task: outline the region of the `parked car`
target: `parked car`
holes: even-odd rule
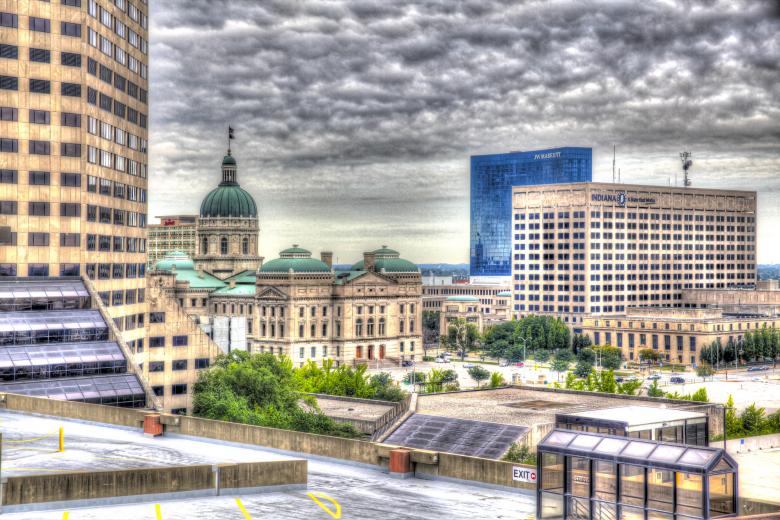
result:
[[[476,365],[472,363],[466,363],[462,366],[467,369],[475,367]]]
[[[679,376],[675,376],[670,378],[670,383],[675,384],[683,384],[686,382],[684,378]]]
[[[517,367],[524,367],[524,362],[520,361],[522,362],[516,362],[515,365]]]
[[[408,367],[413,366],[413,362],[410,360],[403,360],[401,364],[403,368],[404,367]]]
[[[747,369],[748,372],[763,371],[765,371],[769,369],[769,367],[767,366],[752,366]]]
[[[445,358],[439,357],[437,358],[436,359],[436,363],[448,363],[450,362],[448,358]]]
[[[649,378],[646,379],[654,381],[662,379],[662,376],[659,374],[653,374],[647,377]]]
[[[624,382],[624,378],[621,376],[618,376],[614,378],[617,383],[620,383]]]
[[[628,376],[627,381],[637,381],[640,379],[637,376],[633,375],[629,377]]]
[[[509,361],[505,360],[502,360],[498,362],[500,367],[505,367],[509,366]]]

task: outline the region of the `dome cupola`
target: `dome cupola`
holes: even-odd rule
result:
[[[257,218],[257,207],[253,198],[248,192],[241,188],[237,180],[237,162],[229,149],[222,162],[222,182],[204,198],[200,210],[200,217],[207,218],[227,217],[242,218]]]

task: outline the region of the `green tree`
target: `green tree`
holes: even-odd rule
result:
[[[592,344],[590,337],[584,334],[575,334],[572,338],[572,347],[574,351],[578,353],[582,349],[590,347]]]
[[[580,349],[577,353],[577,358],[579,361],[583,361],[587,362],[591,366],[595,363],[596,359],[596,355],[593,349],[589,347],[585,347]]]
[[[585,360],[579,360],[574,370],[574,374],[579,377],[584,378],[588,377],[588,375],[593,371],[593,366],[591,362],[583,361]]]
[[[704,362],[696,367],[696,372],[697,376],[702,378],[712,376],[714,373],[712,366],[705,362]]]
[[[471,378],[477,383],[477,387],[481,386],[481,382],[487,380],[490,376],[490,372],[478,364],[468,369],[468,373]]]
[[[490,376],[490,380],[489,384],[490,388],[495,388],[505,386],[506,382],[503,376],[500,372],[492,372]]]
[[[568,326],[560,319],[548,316],[537,316],[533,315],[522,318],[516,322],[515,338],[515,342],[522,346],[521,338],[526,340],[528,349],[533,350],[536,359],[538,359],[535,352],[544,350],[553,351],[561,349],[569,349],[571,346],[571,335]]]
[[[621,362],[621,352],[618,348],[607,345],[603,346],[598,346],[593,348],[600,363],[602,368],[614,370],[620,368]]]
[[[193,412],[196,416],[268,427],[347,437],[357,437],[361,435],[350,425],[337,423],[320,412],[315,399],[302,393],[293,375],[292,364],[288,358],[278,358],[270,354],[249,354],[240,350],[229,354],[218,356],[213,367],[201,373],[194,387]]]
[[[650,397],[663,397],[664,395],[664,391],[659,388],[657,379],[656,381],[655,379],[648,389],[647,395]]]
[[[647,362],[655,364],[660,358],[660,354],[656,351],[652,349],[646,348],[648,349],[640,349],[639,355],[640,361]]]
[[[727,438],[736,438],[744,435],[744,430],[742,422],[737,413],[734,407],[734,403],[732,395],[729,395],[726,405],[725,429]]]
[[[551,365],[551,370],[558,374],[558,379],[560,379],[560,373],[568,370],[569,366],[569,361],[568,356],[561,356],[559,351],[555,356]]]
[[[440,332],[440,312],[436,311],[422,311],[422,330],[424,355],[427,355],[427,350],[431,345],[435,346],[439,344]]]
[[[618,384],[617,393],[627,395],[636,395],[640,387],[641,389],[642,381],[638,380],[629,380]]]
[[[702,387],[691,395],[689,400],[693,401],[704,402],[709,402],[707,391],[705,387]]]
[[[520,445],[516,443],[512,443],[506,454],[502,458],[501,460],[515,463],[531,465],[536,465],[537,461],[536,453],[530,452],[529,448],[525,445]]]
[[[597,392],[608,393],[617,393],[617,383],[615,378],[614,371],[610,369],[611,370],[603,370],[597,375],[596,388]]]
[[[475,324],[467,322],[464,318],[457,318],[448,323],[446,335],[441,337],[442,344],[449,350],[455,351],[460,353],[461,360],[464,360],[467,352],[473,352],[478,348],[479,334],[478,330]]]
[[[757,435],[763,433],[765,425],[765,408],[761,407],[757,407],[755,403],[753,403],[745,409],[741,415],[741,418],[743,429],[748,435]]]
[[[516,321],[507,321],[488,327],[483,336],[482,347],[484,352],[491,357],[498,359],[502,358],[514,363],[522,358],[523,354],[522,342],[517,342],[515,337]]]

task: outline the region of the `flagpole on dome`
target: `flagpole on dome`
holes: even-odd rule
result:
[[[234,139],[234,130],[230,125],[228,128],[228,155],[231,155],[231,145],[230,141]]]

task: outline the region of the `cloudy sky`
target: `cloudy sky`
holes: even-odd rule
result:
[[[239,182],[257,199],[261,218],[261,254],[272,259],[281,248],[297,242],[314,251],[330,248],[341,263],[355,260],[363,251],[387,243],[415,262],[468,261],[468,164],[469,155],[570,145],[594,147],[594,180],[610,181],[613,142],[624,182],[667,184],[679,168],[679,151],[690,150],[694,156],[694,186],[756,189],[759,193],[759,261],[780,263],[780,9],[777,1],[659,1],[353,0],[168,0],[151,2],[151,215],[197,212],[202,197],[219,182],[228,122],[237,130],[232,149],[239,162]]]

